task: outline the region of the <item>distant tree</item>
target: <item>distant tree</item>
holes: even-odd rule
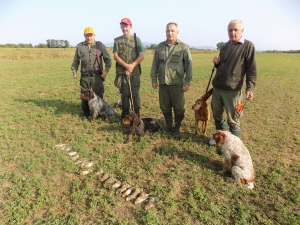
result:
[[[41,43],[39,44],[34,46],[34,48],[48,48],[48,45],[46,44]]]
[[[68,41],[69,40],[64,40],[64,47],[66,48],[70,47],[70,45]]]
[[[70,46],[69,42],[66,40],[59,40],[50,39],[46,40],[48,48],[65,48]]]
[[[17,48],[18,46],[19,45],[8,43],[4,45],[8,48]]]
[[[155,49],[157,46],[157,44],[151,44],[149,48],[150,49]]]
[[[224,42],[220,42],[216,44],[217,48],[217,50],[221,50],[221,49],[225,43]]]
[[[25,48],[25,44],[21,43],[19,43],[18,46],[18,48]]]

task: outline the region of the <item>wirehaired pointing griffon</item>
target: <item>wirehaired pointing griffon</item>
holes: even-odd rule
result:
[[[133,112],[124,117],[122,120],[123,124],[125,125],[129,125],[130,127],[130,131],[124,143],[128,143],[131,139],[133,135],[137,135],[139,136],[138,141],[138,143],[143,135],[144,137],[144,135],[146,131],[153,132],[157,132],[160,128],[160,127],[153,118],[141,118],[136,114]]]
[[[205,135],[206,135],[206,133],[208,122],[210,118],[210,112],[209,107],[206,102],[209,97],[211,96],[212,92],[213,89],[210,89],[209,91],[205,93],[202,97],[196,100],[194,106],[193,104],[192,108],[195,112],[195,137],[199,136],[198,135],[198,125],[199,121],[203,121],[202,124],[202,134]]]
[[[123,124],[125,125],[129,125],[130,127],[130,131],[127,137],[124,142],[124,144],[128,143],[131,139],[133,135],[138,135],[138,143],[143,135],[144,136],[145,131],[144,130],[144,123],[140,117],[136,114],[132,112],[132,113],[129,114],[125,116],[122,120]]]
[[[80,98],[83,100],[89,101],[88,102],[89,109],[93,119],[95,119],[99,116],[103,116],[108,119],[111,119],[115,117],[115,113],[113,108],[106,102],[90,89],[83,89]]]
[[[216,143],[216,145],[221,146],[221,150],[225,157],[224,167],[221,173],[231,172],[233,178],[236,183],[240,185],[243,185],[248,188],[252,189],[254,186],[255,175],[251,157],[248,150],[239,137],[236,136],[227,131],[218,131],[213,135],[213,139]]]

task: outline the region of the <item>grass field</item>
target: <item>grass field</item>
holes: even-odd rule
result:
[[[208,137],[194,138],[194,114],[191,108],[194,101],[204,93],[212,68],[213,53],[193,53],[193,80],[191,88],[186,94],[186,115],[181,129],[182,139],[175,141],[169,136],[162,136],[158,133],[145,135],[139,143],[122,144],[125,138],[119,119],[121,111],[116,107],[117,118],[110,122],[101,120],[91,121],[81,121],[80,116],[81,112],[78,86],[74,84],[71,76],[70,67],[74,50],[28,50],[0,50],[0,80],[1,86],[0,123],[0,224],[137,224],[270,224],[300,224],[300,96],[299,92],[300,80],[300,54],[273,54],[257,53],[258,81],[253,102],[247,103],[242,121],[242,139],[252,155],[256,177],[255,187],[252,191],[229,182],[217,172],[222,169],[223,158],[216,153],[216,148],[207,146]],[[85,176],[80,176],[81,167],[75,164],[65,151],[54,146],[60,143],[67,144],[82,157],[87,158],[94,162],[93,170],[102,169],[111,176],[149,193],[155,200],[155,207],[145,211],[143,205],[135,206],[132,201],[127,201],[109,185],[101,183],[98,176],[92,172]],[[164,127],[164,120],[159,108],[157,90],[152,89],[149,74],[153,55],[148,51],[142,65],[142,83],[140,92],[142,101],[141,117],[154,117]],[[113,105],[121,98],[113,84],[114,67],[105,81],[105,100]],[[213,119],[208,126],[209,136],[214,132]]]

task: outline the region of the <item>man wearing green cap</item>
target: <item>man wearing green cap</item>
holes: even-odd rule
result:
[[[113,50],[114,58],[116,62],[116,82],[122,96],[121,98],[122,104],[122,112],[121,119],[122,119],[129,114],[130,105],[129,100],[132,97],[134,112],[139,115],[140,111],[140,98],[139,94],[140,86],[140,78],[141,72],[138,66],[144,58],[144,48],[140,38],[136,37],[136,39],[138,54],[136,52],[136,46],[134,38],[130,33],[132,28],[132,22],[127,18],[123,18],[120,23],[121,28],[123,35],[114,39],[114,46]]]
[[[152,85],[154,89],[159,88],[159,98],[160,108],[164,116],[166,122],[166,126],[162,131],[163,135],[172,131],[172,108],[174,112],[175,126],[173,132],[173,137],[179,139],[181,123],[184,117],[185,109],[184,107],[185,103],[184,92],[188,91],[192,77],[192,60],[189,48],[186,44],[177,39],[178,34],[179,32],[177,23],[172,22],[167,24],[166,29],[166,36],[167,40],[160,43],[156,48],[154,54],[151,71],[150,73],[152,81]]]
[[[103,82],[112,64],[110,56],[104,44],[99,41],[95,41],[95,33],[93,27],[86,27],[84,30],[84,34],[85,40],[77,45],[72,65],[71,66],[74,81],[77,82],[77,72],[80,63],[81,67],[80,71],[81,75],[80,82],[80,86],[85,89],[92,89],[97,95],[103,99],[104,90],[104,86]],[[90,113],[87,101],[82,100],[81,105],[83,112],[82,118],[83,120],[87,119],[90,115]],[[105,68],[103,68],[103,64],[102,59],[105,64]]]

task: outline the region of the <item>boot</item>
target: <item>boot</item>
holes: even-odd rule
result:
[[[234,135],[238,137],[240,137],[241,132],[241,128],[236,126],[230,126],[230,132]]]
[[[175,125],[173,133],[173,137],[176,139],[179,138],[180,133],[180,129],[181,123],[184,117],[184,114],[179,116],[175,115]]]
[[[162,134],[165,134],[171,131],[172,129],[172,112],[167,112],[169,113],[163,113],[166,123],[166,127],[162,130]]]
[[[130,105],[129,98],[128,96],[122,96],[122,108],[121,121],[124,117],[125,119],[125,116],[129,114]]]
[[[221,121],[215,121],[216,130],[221,130],[226,131],[227,129],[227,120],[225,119]]]

